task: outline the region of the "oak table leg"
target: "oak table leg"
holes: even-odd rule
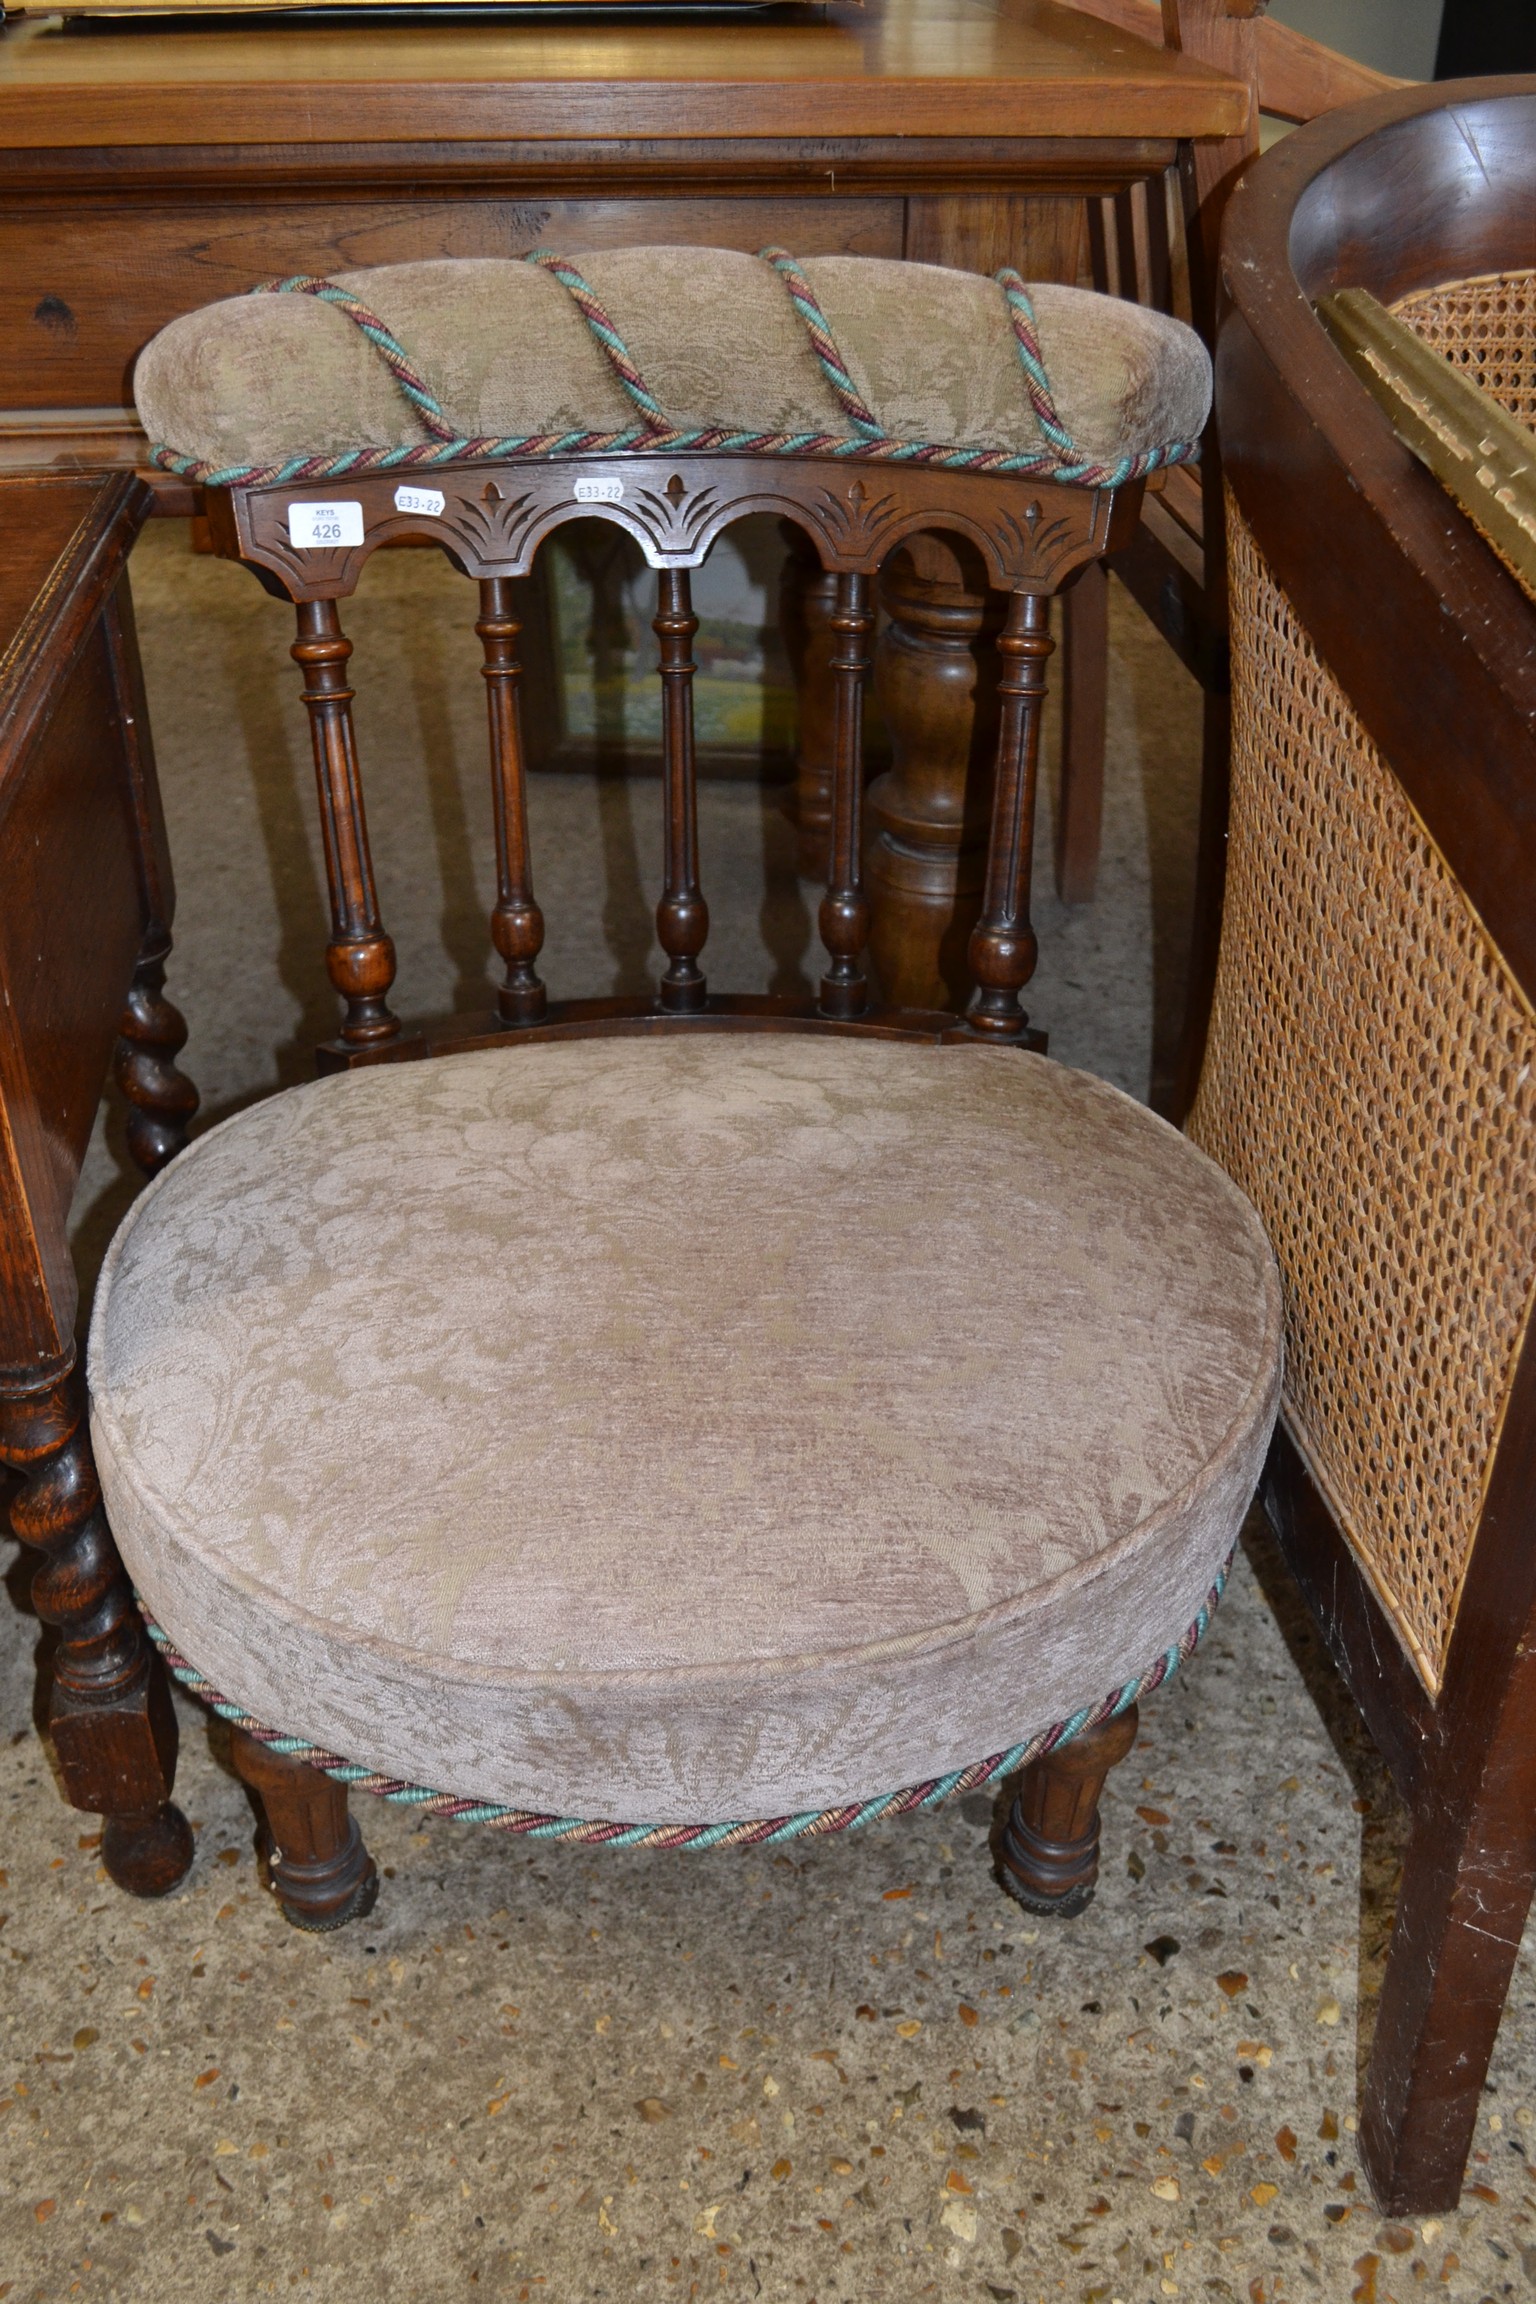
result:
[[[35,1390],[0,1394],[0,1458],[23,1479],[9,1506],[15,1537],[45,1555],[33,1578],[32,1594],[39,1616],[59,1631],[49,1714],[50,1733],[67,1796],[73,1806],[103,1816],[102,1861],[116,1885],[137,1896],[161,1896],[177,1886],[191,1865],[193,1847],[190,1827],[171,1801],[178,1741],[176,1717],[162,1667],[147,1637],[106,1521],[85,1421],[84,1389],[77,1370]]]
[[[308,1932],[330,1932],[372,1911],[378,1893],[378,1875],[355,1820],[349,1816],[347,1790],[316,1768],[279,1752],[239,1727],[232,1731],[232,1757],[237,1773],[256,1798],[262,1820],[272,1888],[289,1923]]]
[[[175,1062],[188,1037],[185,1019],[164,993],[166,966],[171,948],[170,933],[161,931],[146,945],[139,958],[119,1026],[113,1076],[129,1107],[127,1138],[132,1157],[146,1176],[153,1177],[187,1143],[187,1131],[201,1101],[196,1087]]]
[[[963,1011],[973,986],[966,948],[981,907],[997,728],[995,643],[1005,603],[986,589],[978,558],[941,538],[922,536],[894,554],[881,578],[880,595],[889,619],[876,648],[876,692],[890,738],[892,767],[869,786],[866,874],[871,913],[870,961],[884,998],[897,1005]]]
[[[1093,1898],[1098,1872],[1100,1829],[1098,1803],[1107,1772],[1129,1752],[1137,1735],[1138,1711],[1134,1703],[1110,1720],[1086,1731],[1026,1767],[1005,1828],[1000,1855],[999,1882],[1018,1903],[1033,1913],[1070,1917],[1082,1912]]]

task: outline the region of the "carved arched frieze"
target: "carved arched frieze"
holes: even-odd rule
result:
[[[621,455],[508,463],[489,459],[407,472],[372,472],[339,482],[208,492],[209,517],[218,549],[251,565],[269,585],[299,602],[350,596],[372,551],[406,536],[437,543],[466,575],[480,580],[527,574],[543,540],[570,519],[600,518],[628,531],[657,570],[698,567],[725,528],[757,512],[788,519],[804,530],[828,572],[873,575],[896,547],[916,532],[941,530],[965,537],[979,549],[999,589],[1054,592],[1079,565],[1130,537],[1138,513],[1141,485],[1115,491],[1069,487],[1024,476],[830,457]],[[337,541],[307,541],[334,528]]]

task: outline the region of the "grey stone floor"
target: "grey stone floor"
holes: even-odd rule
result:
[[[0,2134],[0,2299],[454,2298],[769,2298],[769,2304],[1068,2299],[1074,2304],[1520,2298],[1536,2288],[1536,1988],[1528,1946],[1517,1972],[1460,2212],[1427,2222],[1387,2223],[1372,2208],[1353,2148],[1357,2069],[1390,1920],[1401,1817],[1259,1525],[1207,1643],[1182,1677],[1144,1708],[1142,1739],[1106,1795],[1101,1893],[1076,1923],[1028,1923],[989,1878],[990,1801],[773,1855],[613,1855],[537,1847],[361,1801],[360,1818],[385,1875],[375,1917],[328,1940],[287,1931],[256,1877],[250,1813],[207,1716],[184,1701],[180,1794],[197,1831],[193,1874],[166,1903],[138,1906],[104,1882],[93,1823],[62,1806],[32,1720],[35,1623],[19,1605],[0,1611]],[[189,1060],[215,1113],[301,1071],[301,1043],[328,1024],[321,911],[284,618],[235,571],[190,560],[169,528],[141,547],[135,575],[184,910],[174,986],[194,1025]],[[481,965],[487,846],[479,833],[478,690],[458,582],[418,554],[385,562],[355,614],[365,762],[408,1009],[442,1006]],[[1194,697],[1129,614],[1117,619],[1110,836],[1099,903],[1070,919],[1042,895],[1036,1012],[1060,1053],[1143,1091],[1167,1030],[1190,816]],[[538,789],[539,869],[560,988],[594,991],[643,970],[655,787],[549,780]],[[719,784],[705,807],[706,884],[720,919],[737,898],[747,929],[715,944],[721,978],[760,984],[810,965],[814,892],[796,882],[772,794]],[[86,1279],[128,1194],[109,1118],[82,1184],[77,1239]]]

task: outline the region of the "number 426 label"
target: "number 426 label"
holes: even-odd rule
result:
[[[355,500],[294,503],[289,506],[289,532],[291,545],[302,550],[336,549],[359,545],[363,542],[364,528],[362,504]]]

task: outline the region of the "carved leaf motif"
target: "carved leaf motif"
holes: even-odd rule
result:
[[[846,505],[829,491],[822,490],[818,507],[828,538],[843,552],[872,551],[881,535],[900,519],[900,509],[893,494],[889,492],[871,500],[861,480],[855,480],[848,490]]]
[[[1021,517],[1010,510],[999,517],[996,533],[1005,540],[1009,557],[1017,556],[1023,569],[1032,574],[1049,574],[1066,554],[1086,542],[1091,526],[1063,516],[1044,522],[1040,506],[1033,502]]]
[[[633,514],[658,552],[693,551],[715,517],[721,502],[719,490],[708,486],[690,494],[680,475],[674,473],[663,491],[642,489],[635,499]]]
[[[520,557],[522,544],[540,507],[538,500],[528,492],[505,499],[493,481],[487,483],[478,501],[468,500],[452,506],[446,526],[476,548],[484,558],[502,553]]]

